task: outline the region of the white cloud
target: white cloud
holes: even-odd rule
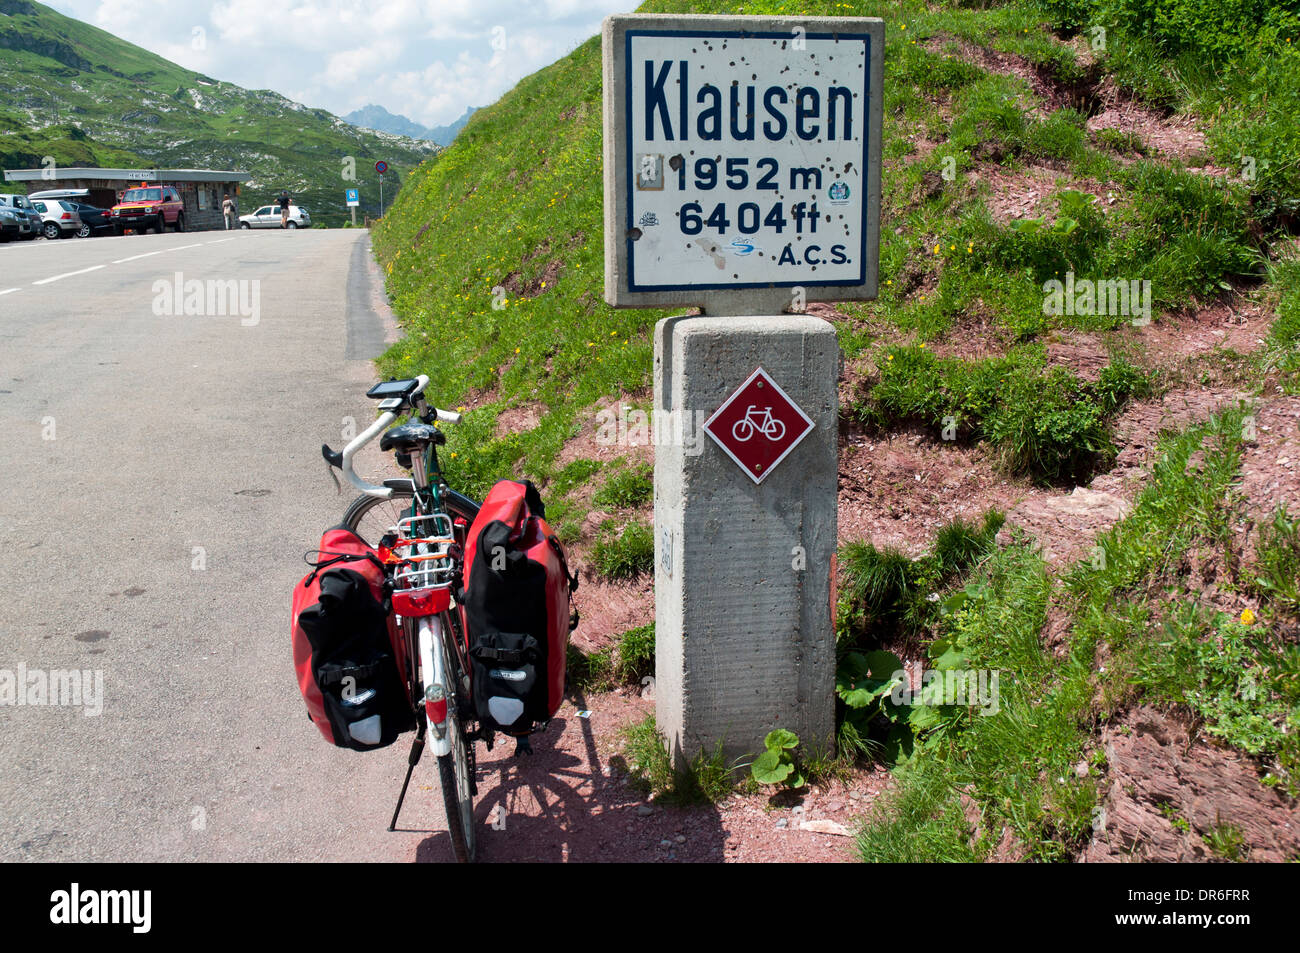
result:
[[[603,16],[636,7],[634,0],[227,0],[49,0],[54,7],[187,67],[249,88],[271,88],[308,105],[343,114],[371,102],[430,126],[452,122],[468,107],[489,104],[526,75],[557,59],[598,31]],[[195,29],[203,30],[203,45],[195,45]]]

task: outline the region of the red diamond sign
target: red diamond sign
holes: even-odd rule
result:
[[[762,482],[770,473],[814,427],[812,420],[785,393],[760,366],[718,409],[704,425],[704,429],[756,484]]]

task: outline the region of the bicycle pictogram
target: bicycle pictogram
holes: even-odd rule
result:
[[[746,415],[733,425],[732,435],[738,442],[747,442],[757,433],[763,435],[773,442],[778,442],[784,437],[786,430],[784,422],[772,415],[772,407],[767,405],[761,413],[757,409],[757,405],[748,405]]]

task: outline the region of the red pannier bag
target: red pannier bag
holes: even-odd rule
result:
[[[568,636],[577,623],[576,612],[571,612],[570,598],[579,581],[569,572],[564,552],[552,528],[545,522],[543,502],[531,482],[501,481],[492,487],[468,533],[465,558],[466,578],[460,601],[464,606],[475,710],[482,725],[516,736],[525,735],[554,716],[563,701]]]
[[[329,743],[355,750],[370,750],[391,744],[403,732],[415,728],[415,716],[406,686],[406,649],[386,594],[384,566],[374,549],[349,529],[337,526],[323,533],[313,570],[293,590],[291,636],[297,680],[311,720]]]

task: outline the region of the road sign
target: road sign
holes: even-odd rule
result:
[[[381,175],[385,174],[388,170],[388,165],[384,160],[380,160],[375,163],[375,169],[378,174]]]
[[[349,188],[345,190],[346,205],[349,207],[354,207],[359,206],[359,190],[356,188]]]
[[[764,298],[789,305],[793,288],[801,287],[803,301],[875,298],[879,234],[883,22],[865,18],[634,17],[607,21],[606,124],[607,300],[622,307],[696,302],[783,289]],[[752,305],[726,309],[727,313],[760,313]]]
[[[706,432],[722,449],[756,484],[761,483],[814,427],[813,421],[804,412],[760,366],[718,409],[703,426]]]

